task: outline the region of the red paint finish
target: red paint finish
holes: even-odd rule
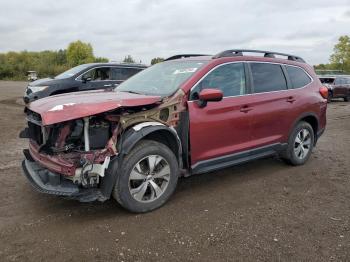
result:
[[[218,101],[222,100],[223,96],[223,94],[221,90],[217,89],[208,89],[210,88],[202,90],[199,94],[199,99],[205,101]]]
[[[208,102],[207,106],[202,108],[198,106],[196,102],[188,101],[188,106],[190,118],[190,132],[191,154],[191,162],[194,164],[200,161],[225,155],[231,153],[237,152],[248,149],[252,147],[251,139],[250,135],[251,131],[251,126],[250,115],[240,111],[249,101],[248,96],[242,96],[240,97],[227,97],[219,102]]]
[[[52,156],[41,153],[39,153],[39,147],[31,141],[29,144],[29,150],[32,157],[35,161],[39,163],[45,167],[49,170],[66,176],[73,176],[75,173],[76,168],[73,162],[59,157],[60,156]]]
[[[157,96],[150,96],[134,94],[123,92],[118,92],[99,90],[91,91],[72,93],[53,96],[38,100],[33,102],[29,105],[29,109],[41,115],[43,125],[48,125],[98,114],[104,112],[122,107],[128,107],[148,105],[158,102],[162,99]]]
[[[306,115],[312,115],[317,117],[318,121],[318,131],[324,130],[326,123],[326,115],[327,101],[320,95],[319,88],[322,86],[311,66],[301,63],[288,60],[261,57],[240,56],[236,57],[229,57],[214,59],[183,84],[182,87],[188,98],[192,87],[196,85],[205,74],[218,65],[230,62],[236,62],[253,61],[278,63],[302,67],[315,81],[302,88],[263,93],[249,94],[233,97],[224,97],[222,101],[216,102],[208,102],[207,106],[201,108],[196,101],[187,101],[189,113],[190,123],[190,135],[191,161],[192,166],[201,161],[236,153],[255,148],[276,143],[287,143],[289,135],[292,130],[295,123]]]

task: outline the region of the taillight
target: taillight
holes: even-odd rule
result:
[[[328,97],[328,88],[324,86],[323,86],[321,87],[320,87],[319,91],[321,95],[324,99],[327,99]]]

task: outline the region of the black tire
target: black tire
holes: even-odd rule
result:
[[[300,121],[294,128],[289,137],[288,141],[288,145],[286,151],[283,153],[282,157],[288,164],[296,166],[305,164],[305,163],[309,158],[312,152],[314,145],[315,140],[314,131],[311,125],[304,121]],[[298,135],[303,130],[307,130],[309,133],[310,141],[309,148],[307,152],[307,153],[302,156],[298,156],[296,152],[298,143],[296,140]],[[301,144],[303,148],[302,152],[306,151],[304,147],[306,144],[305,142],[305,145]],[[299,145],[300,147],[300,142]]]
[[[346,96],[348,97],[344,97],[344,101],[347,102],[349,102],[350,100],[350,96]]]
[[[179,172],[178,162],[173,152],[164,144],[150,140],[142,140],[132,149],[130,153],[126,155],[122,162],[115,186],[113,192],[113,196],[118,202],[122,206],[129,211],[137,213],[142,213],[151,211],[160,207],[168,200],[175,190],[177,184]],[[131,191],[130,186],[133,182],[129,181],[130,176],[136,165],[148,157],[153,155],[159,156],[165,160],[170,172],[169,179],[165,188],[158,198],[150,202],[141,202],[132,195]],[[156,196],[156,193],[154,187],[150,188],[149,183],[146,186],[148,191],[154,190],[154,192],[150,192]],[[144,179],[141,183],[145,183]]]

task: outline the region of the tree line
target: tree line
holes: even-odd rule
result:
[[[74,66],[86,63],[99,62],[108,62],[108,59],[103,57],[95,57],[93,51],[92,45],[79,40],[69,44],[67,49],[61,49],[57,51],[50,51],[32,52],[28,51],[14,52],[0,53],[0,79],[7,80],[22,80],[26,79],[27,72],[32,70],[38,73],[40,78],[54,76]],[[315,70],[337,70],[346,73],[350,73],[350,37],[346,35],[340,37],[337,44],[334,47],[333,53],[330,57],[330,63],[326,64],[320,64],[315,66]],[[135,59],[131,55],[127,55],[122,62],[131,63],[135,63]],[[151,65],[164,61],[164,58],[156,57],[151,60]]]
[[[338,42],[334,47],[333,49],[333,53],[330,57],[330,63],[326,64],[320,64],[315,66],[316,71],[317,70],[331,70],[338,71],[344,74],[350,74],[350,38],[348,35],[344,35],[339,37]]]
[[[100,62],[108,62],[107,58],[93,56],[93,49],[91,45],[80,41],[69,43],[67,49],[61,49],[57,51],[51,51],[49,50],[37,52],[28,51],[14,52],[0,53],[0,79],[9,80],[22,80],[26,79],[27,71],[36,71],[39,75],[40,78],[54,76],[70,68],[83,63]]]

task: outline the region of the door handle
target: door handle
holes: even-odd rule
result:
[[[104,87],[111,87],[113,85],[111,84],[108,84],[104,85]]]
[[[292,103],[296,101],[296,100],[293,96],[289,96],[291,97],[288,97],[286,101],[290,103]]]
[[[244,107],[243,105],[240,109],[240,112],[247,113],[252,110],[253,110],[253,108],[246,105]]]

